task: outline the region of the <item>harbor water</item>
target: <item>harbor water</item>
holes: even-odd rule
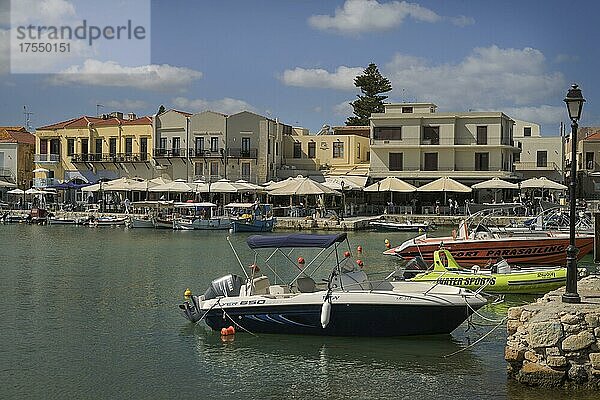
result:
[[[201,324],[193,325],[181,316],[177,307],[186,288],[203,293],[211,280],[230,272],[243,274],[226,238],[230,238],[245,266],[255,261],[245,244],[246,235],[215,232],[56,226],[0,225],[0,344],[0,398],[67,399],[157,399],[180,398],[281,399],[424,399],[441,398],[464,399],[562,399],[573,398],[574,393],[527,388],[507,380],[503,353],[506,340],[505,324],[501,325],[482,341],[467,348],[491,330],[506,314],[508,307],[532,301],[533,297],[508,297],[504,303],[486,306],[481,312],[488,320],[477,317],[471,325],[465,323],[450,335],[423,337],[379,338],[350,338],[236,334],[232,341],[223,342],[219,334]],[[366,272],[376,275],[394,270],[397,260],[381,255],[386,237],[394,244],[416,234],[404,233],[355,232],[349,235],[352,246],[362,245]],[[576,393],[582,399],[597,398],[597,393]]]

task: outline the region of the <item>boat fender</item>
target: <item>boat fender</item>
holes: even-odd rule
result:
[[[330,319],[331,309],[331,304],[329,300],[330,299],[326,299],[323,304],[321,310],[321,324],[324,330],[324,328],[326,328],[329,323]]]
[[[188,287],[184,292],[184,298],[190,298],[188,297],[192,296],[192,292]]]
[[[364,266],[364,262],[360,259],[357,259],[356,262],[357,265],[362,268]]]

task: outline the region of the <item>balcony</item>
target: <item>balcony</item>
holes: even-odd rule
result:
[[[539,166],[537,162],[515,162],[514,165],[516,171],[525,171],[523,170],[530,171],[560,171],[561,169],[557,164],[553,162],[549,162],[544,165]]]
[[[167,149],[163,148],[156,148],[158,149],[154,149],[154,158],[186,158],[186,149],[184,148],[174,148],[176,149],[171,148]]]
[[[224,148],[223,151],[219,150],[197,149],[193,148],[189,148],[188,153],[190,158],[222,158],[224,152]]]
[[[75,154],[71,155],[71,163],[94,162],[139,162],[147,162],[149,158],[149,154],[145,153],[115,153],[117,154],[104,153],[100,154],[96,153],[90,153],[86,154]]]
[[[33,187],[38,188],[42,188],[54,186],[60,184],[60,181],[54,178],[34,178],[33,181]]]
[[[37,163],[56,163],[60,162],[60,154],[35,154],[34,157],[34,162]]]
[[[12,169],[4,167],[0,167],[0,177],[14,177],[12,170]]]
[[[245,149],[239,148],[228,148],[226,151],[227,157],[234,158],[239,158],[244,159],[242,158],[251,159],[257,159],[258,157],[258,149],[256,148]]]

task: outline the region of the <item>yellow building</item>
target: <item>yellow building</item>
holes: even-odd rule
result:
[[[88,182],[95,182],[102,178],[114,179],[120,177],[131,177],[152,178],[155,172],[151,157],[153,146],[153,137],[152,118],[147,116],[138,118],[133,113],[124,117],[122,113],[113,113],[102,117],[85,116],[41,127],[36,130],[36,145],[37,153],[34,158],[37,168],[42,167],[48,169],[48,173],[41,172],[36,174],[37,187],[49,186],[60,181],[70,181],[76,179]]]
[[[291,135],[283,135],[283,168],[278,174],[280,178],[299,175],[309,176],[318,175],[367,175],[369,168],[369,159],[370,155],[369,144],[369,127],[334,127],[332,133],[328,127],[315,135],[310,135],[306,129],[294,128]]]

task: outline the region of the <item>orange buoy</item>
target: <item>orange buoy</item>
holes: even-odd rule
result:
[[[349,251],[345,251],[344,253],[344,257],[350,257],[350,255],[351,255]]]
[[[390,249],[391,247],[391,243],[387,242],[386,243],[385,245],[387,249]]]
[[[362,253],[362,246],[358,245],[360,246],[357,246],[357,251],[358,253]]]
[[[221,331],[221,336],[226,336],[228,335],[227,328],[222,328]]]
[[[298,257],[298,264],[303,264],[305,263],[305,259],[302,257]]]
[[[357,259],[356,262],[359,267],[363,267],[364,265],[363,261],[361,259]]]
[[[227,335],[234,335],[235,333],[235,328],[232,326],[228,326],[230,327],[226,328]]]

